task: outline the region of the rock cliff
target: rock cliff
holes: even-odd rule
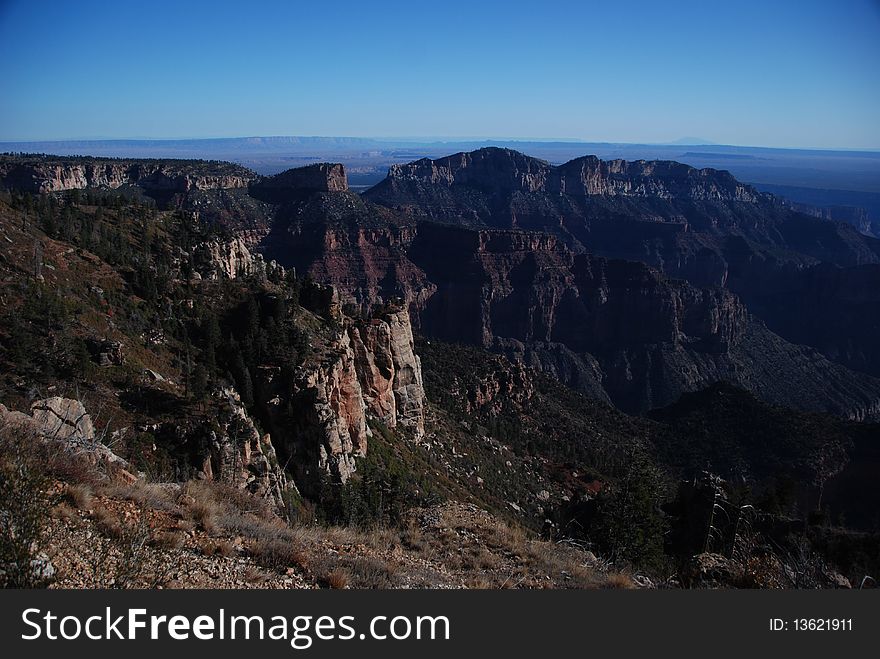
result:
[[[423,159],[407,164],[391,166],[387,179],[370,191],[370,197],[379,198],[388,193],[424,199],[434,187],[470,186],[487,192],[512,193],[544,193],[580,196],[600,195],[702,200],[755,202],[762,195],[752,188],[738,182],[727,172],[710,169],[696,169],[680,163],[668,161],[631,161],[619,160],[603,161],[593,156],[585,156],[557,166],[512,150],[491,147],[468,153],[460,153],[437,160]]]
[[[322,333],[312,338],[317,354],[298,368],[288,383],[278,367],[265,367],[256,374],[255,387],[260,399],[257,406],[274,438],[280,438],[279,455],[294,473],[297,484],[305,493],[314,493],[326,478],[345,483],[357,469],[357,459],[366,455],[371,434],[367,420],[372,417],[391,427],[407,428],[416,439],[424,433],[424,393],[420,361],[415,352],[409,313],[401,308],[388,308],[367,319],[354,320],[342,314],[334,289],[318,287],[328,294],[321,297],[318,310],[327,322]]]
[[[233,388],[225,388],[215,393],[220,411],[217,418],[217,428],[210,432],[205,454],[201,467],[202,474],[209,479],[222,481],[273,501],[279,507],[284,505],[286,491],[296,489],[294,484],[288,481],[283,467],[279,464],[271,436],[259,432],[242,404],[238,394]]]
[[[349,190],[344,166],[340,164],[319,163],[313,165],[287,170],[274,176],[264,178],[254,183],[251,187],[251,194],[266,201],[277,203],[283,203],[297,200],[316,192],[343,192]]]
[[[0,183],[5,186],[35,193],[45,193],[88,188],[118,188],[125,185],[133,185],[148,191],[188,192],[192,190],[210,190],[246,188],[255,177],[248,169],[227,163],[202,163],[198,161],[148,160],[125,160],[94,158],[67,158],[47,156],[43,157],[34,156],[24,158],[0,157]]]
[[[414,351],[414,342],[409,315],[406,310],[388,310],[363,323],[355,323],[349,328],[357,371],[368,410],[389,427],[403,426],[411,429],[417,439],[424,434],[424,393],[420,360]]]

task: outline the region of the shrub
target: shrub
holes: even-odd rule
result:
[[[328,573],[325,580],[330,588],[335,589],[343,589],[347,587],[349,582],[349,575],[344,571],[337,568]]]
[[[260,565],[278,570],[294,566],[305,568],[307,564],[307,557],[305,553],[291,542],[288,538],[280,537],[261,538],[252,545],[250,552]]]
[[[49,510],[44,472],[33,458],[31,448],[36,440],[20,429],[6,427],[0,431],[0,586],[17,588],[34,588],[46,585],[47,577],[40,552]]]
[[[605,490],[599,498],[597,511],[588,528],[588,537],[607,556],[615,560],[649,568],[660,568],[665,562],[663,551],[663,538],[668,524],[660,508],[663,497],[663,483],[660,472],[643,456],[634,452],[625,474]]]
[[[66,495],[78,510],[90,510],[93,501],[92,497],[93,493],[91,487],[85,484],[70,485],[66,489]]]

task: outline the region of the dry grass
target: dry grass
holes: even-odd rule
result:
[[[289,539],[278,537],[257,539],[250,547],[250,553],[260,565],[277,570],[282,570],[292,567],[297,567],[307,570],[309,562],[307,553],[292,543]]]
[[[91,485],[79,483],[81,484],[68,485],[65,491],[65,495],[74,505],[79,510],[87,511],[91,509],[93,502],[93,491]]]
[[[209,481],[191,481],[180,486],[136,482],[131,484],[104,483],[97,486],[73,482],[64,489],[65,499],[52,513],[59,519],[78,521],[85,516],[72,507],[91,511],[87,516],[109,544],[127,551],[125,564],[143,565],[142,545],[146,543],[153,555],[165,554],[164,567],[185,563],[186,553],[169,560],[167,552],[195,551],[207,557],[234,557],[243,552],[254,560],[239,577],[247,584],[260,585],[292,570],[307,581],[334,589],[357,588],[431,587],[439,584],[484,589],[517,588],[632,588],[633,582],[627,575],[611,574],[587,564],[586,554],[578,547],[548,543],[530,536],[528,532],[468,505],[453,503],[409,514],[400,527],[383,527],[368,531],[345,527],[327,527],[314,524],[289,524],[274,513],[268,502],[239,489]],[[132,507],[147,534],[143,544],[131,523]],[[120,572],[129,582],[144,583],[155,581],[142,576],[125,577],[133,569]],[[153,565],[139,570],[138,574],[162,573]],[[113,511],[129,511],[124,517]]]
[[[467,588],[471,589],[488,590],[493,589],[496,587],[493,580],[481,575],[479,575],[465,581]]]
[[[608,573],[605,577],[602,585],[604,588],[615,589],[632,589],[636,587],[632,579],[628,575],[621,573]]]
[[[395,571],[389,562],[379,557],[366,556],[343,559],[342,562],[351,579],[352,586],[358,588],[381,589],[394,587],[395,583],[394,575]]]
[[[62,502],[50,509],[50,516],[55,519],[70,523],[79,521],[80,517],[74,509],[65,502]]]
[[[236,545],[231,541],[222,539],[218,540],[204,539],[199,546],[200,551],[206,556],[219,556],[228,558],[237,555],[237,550]]]
[[[152,534],[150,541],[150,545],[156,548],[168,551],[180,549],[184,546],[184,538],[181,533],[172,531],[160,531]]]
[[[261,585],[270,579],[270,575],[255,566],[249,565],[244,570],[242,576],[245,582],[254,585]]]
[[[412,516],[399,532],[402,546],[461,575],[463,582],[470,588],[594,588],[603,585],[604,575],[586,564],[585,553],[578,548],[553,544],[530,537],[525,530],[478,511],[452,505],[438,509],[439,517],[426,528],[422,528]]]
[[[184,488],[182,498],[186,504],[186,511],[190,518],[204,529],[206,533],[213,534],[219,532],[220,528],[218,517],[224,512],[224,508],[217,502],[211,490],[202,483],[198,482],[188,482]]]
[[[383,589],[392,588],[401,584],[399,565],[381,556],[369,554],[365,555],[355,555],[343,553],[332,554],[318,551],[312,555],[313,561],[310,565],[314,574],[325,576],[319,580],[332,588],[336,588],[331,581],[331,575],[337,575],[334,579],[340,580],[345,577],[345,587],[360,589]]]
[[[277,535],[285,529],[286,525],[273,511],[269,502],[242,490],[238,490],[228,485],[205,481],[190,481],[183,487],[179,501],[183,503],[188,517],[198,524],[209,534],[216,535],[225,531],[237,535],[254,538],[261,538],[271,535]]]
[[[347,588],[349,581],[349,575],[344,570],[337,568],[326,575],[325,580],[328,586],[332,589],[342,589]]]
[[[226,512],[222,513],[215,518],[216,523],[226,532],[240,536],[254,538],[261,538],[275,536],[287,532],[288,528],[279,518],[266,520],[250,513]]]
[[[37,443],[48,475],[66,483],[75,485],[80,484],[94,487],[106,481],[106,476],[84,455],[70,451],[64,443],[59,441],[50,441]]]
[[[99,491],[104,496],[131,501],[138,504],[140,508],[162,511],[172,513],[179,509],[176,501],[177,495],[173,487],[165,484],[149,483],[139,480],[129,484],[110,484],[102,486]]]
[[[96,507],[93,513],[92,517],[99,531],[107,537],[115,539],[120,539],[124,534],[125,529],[117,516],[113,513],[104,507]]]

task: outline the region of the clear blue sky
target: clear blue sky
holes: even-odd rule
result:
[[[348,2],[343,0],[271,2],[116,1],[67,1],[0,0],[0,56],[4,73],[0,89],[0,140],[145,137],[205,137],[258,135],[564,137],[594,141],[665,142],[689,135],[731,145],[880,148],[880,0],[602,1],[581,0],[482,2],[478,0]]]

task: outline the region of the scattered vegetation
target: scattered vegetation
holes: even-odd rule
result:
[[[14,428],[1,428],[0,433],[0,583],[3,587],[30,588],[43,586],[50,575],[44,570],[49,561],[42,552],[45,528],[48,517],[49,500],[46,493],[47,479],[44,471],[30,450],[31,438]]]

